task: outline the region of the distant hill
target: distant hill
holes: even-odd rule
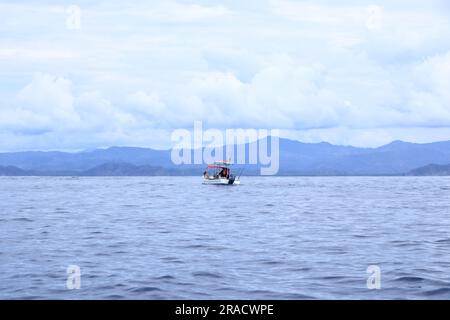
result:
[[[47,152],[39,151],[31,151],[7,153],[0,153],[0,166],[15,166],[19,168],[27,170],[46,171],[76,171],[81,172],[106,163],[129,163],[135,165],[150,165],[154,166],[170,164],[170,151],[166,150],[162,151],[145,148],[125,147],[113,147],[106,149],[99,149],[88,151],[74,153],[54,151]]]
[[[427,165],[431,163],[442,164],[446,164],[450,162],[450,141],[420,144],[398,141],[376,148],[360,148],[344,146],[337,146],[327,143],[309,144],[288,140],[281,139],[280,142],[280,170],[279,174],[308,175],[400,175],[419,167]]]
[[[450,164],[445,165],[429,164],[431,165],[424,166],[410,171],[407,175],[418,176],[450,176]]]
[[[450,163],[450,141],[421,144],[398,141],[376,148],[361,148],[349,146],[339,146],[324,142],[320,143],[307,143],[286,139],[280,139],[280,160],[279,175],[404,175],[415,169],[431,164],[444,165]],[[157,150],[146,148],[124,147],[113,147],[105,149],[98,149],[74,153],[54,151],[49,152],[35,151],[4,153],[0,153],[0,175],[87,175],[91,176],[100,175],[196,175],[201,174],[204,165],[186,165],[176,166],[171,162],[171,150]],[[259,174],[259,165],[245,165],[245,175]],[[245,145],[246,151],[253,145]]]
[[[177,175],[178,173],[176,170],[159,167],[155,167],[147,165],[139,166],[134,165],[126,163],[105,163],[105,164],[98,166],[80,173],[80,175],[85,176],[148,176],[171,175]]]
[[[0,166],[0,176],[24,176],[29,175],[32,173],[13,166]]]

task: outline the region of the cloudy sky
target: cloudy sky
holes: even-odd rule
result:
[[[190,128],[195,120],[202,120],[206,128],[279,128],[284,136],[307,142],[327,141],[336,144],[363,146],[377,146],[398,139],[415,142],[450,140],[450,4],[446,1],[399,0],[395,1],[299,1],[289,0],[173,1],[91,1],[67,2],[2,0],[0,7],[0,151],[39,149],[75,150],[116,145],[146,146],[160,148],[170,148],[170,133],[176,128]]]

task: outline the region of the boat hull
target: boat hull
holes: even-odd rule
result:
[[[238,185],[240,184],[240,180],[238,179],[233,179],[235,180],[225,178],[211,179],[203,178],[203,184],[220,185]]]

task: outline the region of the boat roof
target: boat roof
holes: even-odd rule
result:
[[[219,165],[230,166],[231,164],[231,162],[229,161],[215,161],[214,163],[215,165]]]
[[[208,163],[207,168],[215,168],[226,169],[230,169],[231,163],[231,161],[215,161],[214,164],[209,164]]]
[[[212,165],[209,165],[206,167],[211,168],[218,168],[225,169],[229,169],[229,166]]]

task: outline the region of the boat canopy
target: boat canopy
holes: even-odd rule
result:
[[[211,168],[222,169],[228,169],[228,166],[212,165],[208,165],[207,168]]]
[[[231,166],[231,161],[215,161],[214,164],[217,165],[227,166]]]

